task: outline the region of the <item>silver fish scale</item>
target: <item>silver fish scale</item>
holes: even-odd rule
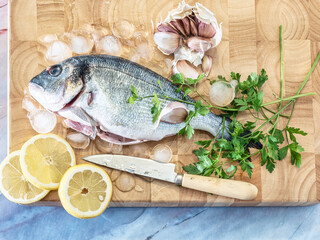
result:
[[[152,71],[140,65],[121,58],[104,55],[98,56],[79,56],[74,58],[80,61],[83,67],[87,68],[83,77],[86,83],[85,92],[93,92],[93,102],[88,107],[87,95],[83,94],[75,104],[82,108],[85,112],[106,129],[116,134],[127,138],[153,140],[159,140],[167,136],[174,135],[185,126],[185,122],[178,124],[172,124],[161,122],[157,128],[153,125],[151,112],[152,102],[151,98],[147,98],[141,101],[137,101],[132,105],[126,102],[131,94],[130,85],[135,86],[139,96],[149,96],[154,94],[163,95],[163,92],[157,82],[159,80],[166,94],[177,99],[183,99],[183,92],[176,93],[177,87],[166,79]],[[205,130],[216,136],[222,124],[222,118],[211,113],[204,117],[200,116],[191,121],[191,125],[196,129]],[[194,110],[194,105],[186,104],[187,110]],[[167,100],[161,105],[164,106],[171,101]],[[186,100],[194,102],[189,96]],[[225,132],[227,138],[229,134]]]

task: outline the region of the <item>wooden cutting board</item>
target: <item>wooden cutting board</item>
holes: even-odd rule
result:
[[[215,58],[210,78],[220,75],[229,76],[231,71],[240,72],[244,77],[265,67],[270,79],[264,88],[265,102],[274,99],[272,93],[279,94],[280,72],[279,24],[284,25],[285,91],[285,96],[293,95],[307,74],[320,48],[320,2],[316,0],[258,0],[205,0],[200,2],[214,12],[219,22],[223,22],[223,38],[219,46],[208,53]],[[166,17],[169,10],[177,6],[180,1],[158,0],[108,0],[30,0],[26,1],[10,0],[10,66],[9,111],[9,151],[20,149],[23,143],[37,133],[31,127],[25,111],[21,105],[25,90],[30,79],[48,66],[44,60],[43,52],[37,40],[39,36],[51,33],[60,34],[78,29],[85,24],[92,24],[105,27],[110,30],[113,24],[122,20],[130,21],[139,31],[147,32],[149,42],[154,49],[150,60],[139,62],[165,77],[170,77],[170,72],[165,70],[164,55],[157,50],[152,39],[153,25]],[[114,170],[107,170],[115,184],[111,206],[247,206],[310,205],[318,202],[320,195],[320,113],[320,96],[298,99],[292,122],[293,126],[302,128],[308,135],[299,139],[305,150],[302,156],[302,165],[300,169],[291,165],[289,157],[278,163],[272,175],[264,167],[260,167],[260,158],[253,159],[255,167],[251,180],[239,171],[234,179],[251,182],[260,189],[257,198],[252,201],[241,201],[186,189],[167,183],[131,175]],[[149,157],[151,149],[158,143],[152,142],[126,147],[112,146],[99,140],[94,140],[86,150],[76,150],[77,162],[82,163],[81,156],[97,153],[114,153],[145,157]],[[182,166],[197,160],[191,151],[197,147],[193,142],[200,139],[209,138],[209,134],[198,131],[192,140],[176,136],[165,139],[160,143],[166,143],[173,149],[173,161],[177,166],[177,171],[182,173]],[[320,66],[318,66],[302,92],[320,91]],[[54,191],[37,205],[59,205],[58,194]],[[63,137],[71,131],[58,124],[53,132]],[[202,81],[198,88],[204,95],[208,95],[209,81]],[[130,47],[128,51],[122,56],[129,58]],[[130,40],[122,40],[122,44],[130,44]],[[124,181],[130,182],[124,187],[120,185]],[[197,1],[186,1],[191,5]]]

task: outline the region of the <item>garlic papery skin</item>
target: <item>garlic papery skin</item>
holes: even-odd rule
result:
[[[197,66],[201,64],[202,63],[202,59],[204,55],[204,52],[200,51],[201,52],[193,51],[189,48],[186,46],[181,46],[174,54],[174,63],[178,62],[180,60],[186,60],[193,64],[195,66]]]
[[[212,45],[210,39],[199,37],[190,37],[186,42],[186,43],[189,48],[198,52],[204,52],[208,51],[211,47]]]
[[[216,81],[211,85],[210,92],[210,100],[212,104],[222,107],[229,105],[233,100],[235,96],[235,89],[229,82],[223,81]]]
[[[208,76],[210,74],[212,66],[213,59],[212,56],[205,55],[202,60],[202,66],[201,64],[202,69],[206,76]]]
[[[185,1],[181,1],[183,2],[179,3],[178,7],[174,9],[169,12],[167,18],[163,21],[165,22],[169,22],[178,19],[183,19],[183,18],[192,14],[192,9],[193,7],[188,4],[185,3]]]
[[[177,73],[181,73],[183,74],[185,78],[190,78],[194,79],[198,78],[199,75],[196,69],[191,66],[187,61],[183,60],[179,60],[175,65],[173,69],[173,73],[175,74]]]
[[[159,50],[165,54],[168,55],[175,52],[179,47],[180,46],[181,36],[178,34],[170,32],[158,32],[153,35],[154,39],[157,45]]]

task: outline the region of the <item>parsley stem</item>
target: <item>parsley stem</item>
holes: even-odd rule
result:
[[[309,93],[299,94],[292,96],[280,99],[281,100],[277,100],[270,102],[265,103],[261,105],[262,107],[265,106],[270,105],[281,102],[282,101],[288,101],[293,100],[298,98],[307,96],[316,95],[316,93],[315,92],[311,92]]]
[[[260,108],[262,114],[265,118],[266,119],[270,118],[265,114],[265,113],[262,108],[261,110]],[[271,120],[271,124],[275,124],[272,122]],[[275,112],[274,113],[275,115]]]
[[[280,27],[280,100],[278,110],[280,110],[282,106],[283,96],[284,77],[284,59],[283,40],[283,28],[281,24]],[[273,125],[273,127],[272,136],[273,136],[277,127],[277,126],[279,119],[279,115],[277,115],[276,119]]]
[[[279,112],[277,112],[264,123],[258,128],[253,132],[250,134],[252,134],[257,131],[258,131],[262,128],[272,120],[280,114],[280,112],[281,112],[289,106],[292,102],[289,102],[289,103],[279,110],[277,111]]]
[[[268,108],[264,106],[262,108],[266,110],[271,113],[275,114],[277,112],[275,112]],[[289,115],[282,114],[278,114],[282,117],[289,118]]]
[[[320,50],[319,52],[314,63],[313,64],[308,74],[301,85],[296,94],[299,95],[297,94],[301,94],[300,93],[309,79],[316,66],[320,59]]]

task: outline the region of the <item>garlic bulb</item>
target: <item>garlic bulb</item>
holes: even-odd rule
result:
[[[222,107],[229,105],[233,100],[235,96],[235,86],[234,81],[232,84],[228,82],[224,81],[216,81],[211,85],[210,92],[210,100],[212,103],[213,104]]]
[[[157,25],[157,33],[154,34],[154,39],[158,47],[164,54],[168,55],[174,52],[174,66],[181,60],[186,60],[197,66],[201,63],[205,52],[216,46],[221,42],[222,34],[221,24],[218,23],[213,13],[201,4],[197,2],[193,7],[183,1],[179,5],[176,9],[171,10],[165,20]],[[163,40],[164,36],[170,36],[169,39],[177,39],[174,41]],[[178,37],[179,39],[179,46],[178,43]]]

